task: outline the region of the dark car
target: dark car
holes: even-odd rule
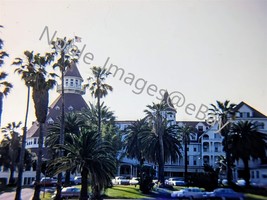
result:
[[[221,199],[226,200],[224,199],[239,200],[244,200],[244,195],[241,193],[236,192],[233,190],[229,188],[218,188],[216,189],[212,192],[207,193],[207,197],[211,199]]]
[[[62,189],[61,192],[61,199],[75,198],[79,198],[80,194],[80,189],[75,187],[66,187]],[[57,193],[55,190],[55,192],[52,196],[52,197],[50,198],[55,199]]]

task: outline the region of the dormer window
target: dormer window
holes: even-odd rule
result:
[[[69,111],[72,111],[73,109],[72,105],[71,107],[70,105],[68,108]]]
[[[60,107],[58,106],[55,107],[56,110],[60,110]]]
[[[52,118],[49,118],[47,121],[48,124],[53,124],[54,122]]]
[[[199,132],[203,132],[203,126],[198,126],[198,130]]]

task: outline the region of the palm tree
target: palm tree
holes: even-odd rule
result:
[[[179,129],[177,130],[178,134],[178,138],[180,138],[181,139],[183,144],[184,144],[184,162],[185,166],[184,177],[184,181],[187,182],[188,176],[188,163],[187,148],[190,143],[190,138],[195,131],[195,129],[191,126],[185,125],[177,128]]]
[[[227,120],[234,119],[235,117],[235,112],[236,114],[235,108],[236,104],[229,103],[231,102],[227,100],[224,102],[216,101],[217,105],[211,104],[211,109],[209,109],[209,114],[213,119],[214,117],[214,116],[219,119],[220,124],[220,129],[219,131],[224,138],[223,145],[224,143],[224,150],[226,154],[227,168],[227,176],[228,184],[231,184],[232,182],[233,177],[231,165],[232,161],[231,160],[231,155],[229,150],[229,146],[228,141],[229,143],[228,135],[230,131],[231,127],[231,123]]]
[[[249,162],[250,158],[254,159],[258,159],[258,158],[262,159],[266,158],[267,140],[267,135],[263,133],[258,132],[258,127],[256,123],[255,122],[245,121],[240,121],[238,122],[233,124],[232,128],[231,129],[230,142],[231,148],[228,150],[230,151],[232,155],[234,160],[238,160],[240,159],[243,161],[244,165],[244,179],[246,182],[246,186],[250,186],[250,173]]]
[[[148,135],[151,131],[145,119],[141,119],[136,121],[132,124],[127,127],[126,131],[126,135],[125,140],[124,147],[126,154],[129,158],[136,158],[139,162],[140,166],[142,167],[144,160],[144,149],[141,144],[141,139],[139,138],[143,135]]]
[[[156,161],[159,167],[158,176],[160,182],[164,185],[164,166],[165,162],[170,156],[175,161],[180,153],[180,142],[177,140],[175,130],[173,126],[167,127],[168,122],[166,118],[162,115],[167,111],[168,107],[166,103],[161,103],[157,104],[153,103],[153,105],[148,105],[145,111],[146,115],[145,119],[147,120],[151,129],[151,134],[147,135],[141,140],[146,146],[145,153],[146,151],[146,158],[150,161]]]
[[[23,166],[25,154],[26,138],[27,129],[28,115],[29,110],[30,94],[30,89],[33,81],[32,77],[34,76],[34,59],[32,55],[34,53],[25,50],[24,54],[26,58],[26,61],[24,61],[20,58],[16,58],[12,65],[21,66],[17,68],[16,67],[15,72],[21,75],[21,79],[24,80],[25,84],[27,88],[27,101],[26,106],[25,119],[22,137],[22,145],[20,155],[20,162],[18,172],[18,179],[17,184],[16,195],[15,200],[19,200],[21,199],[21,195],[22,179],[24,166]]]
[[[55,173],[58,173],[67,170],[71,170],[79,166],[81,172],[82,178],[82,184],[81,189],[80,200],[88,199],[88,175],[90,178],[92,183],[91,187],[92,187],[93,199],[101,199],[101,193],[102,189],[110,183],[111,179],[114,175],[115,167],[115,155],[112,154],[113,151],[111,146],[108,142],[104,141],[99,146],[99,137],[97,131],[91,131],[86,128],[82,128],[79,134],[70,134],[71,142],[66,141],[66,145],[57,145],[53,148],[60,148],[68,152],[68,154],[62,157],[56,159],[51,162],[50,167],[56,170]]]
[[[20,121],[17,125],[15,122],[11,122],[13,123],[8,123],[8,125],[2,128],[2,132],[5,133],[4,136],[4,138],[2,142],[3,146],[7,146],[8,148],[9,165],[10,171],[9,184],[11,185],[15,184],[14,173],[19,162],[19,158],[20,144],[20,136],[16,129],[20,127],[21,123]]]
[[[0,127],[1,125],[1,120],[3,104],[3,97],[8,95],[10,92],[13,86],[10,82],[6,81],[6,79],[8,75],[6,72],[2,71],[0,73]],[[3,48],[4,41],[0,38],[0,66],[1,68],[4,63],[4,58],[9,56],[6,52],[2,50]],[[4,27],[0,25],[0,28],[2,28]]]
[[[79,134],[80,128],[81,127],[85,125],[85,123],[78,113],[73,112],[70,112],[66,113],[64,118],[65,122],[65,132],[64,130],[65,136],[65,141],[68,141],[69,144],[71,141],[70,136],[71,138],[71,134]],[[54,158],[56,157],[57,152],[53,152],[53,146],[57,144],[59,144],[60,136],[61,121],[60,116],[58,120],[52,125],[48,127],[48,134],[46,138],[45,146],[46,146],[52,151],[49,153],[52,153]],[[69,185],[70,183],[70,171],[66,171],[65,184],[65,185]],[[64,152],[65,156],[68,152]]]
[[[60,131],[61,129],[59,143],[64,145],[65,140],[64,136],[65,136],[64,132],[65,128],[65,118],[64,120],[65,114],[65,99],[64,86],[65,82],[64,79],[64,75],[66,71],[71,65],[72,62],[76,63],[77,61],[78,63],[77,57],[79,56],[80,52],[73,43],[75,41],[72,39],[68,39],[67,41],[66,37],[63,39],[59,39],[59,38],[55,41],[52,42],[52,49],[56,50],[56,54],[60,53],[59,58],[55,64],[54,62],[53,68],[59,68],[61,73],[61,100],[62,98],[61,107],[61,126]],[[58,176],[57,193],[56,199],[59,200],[61,195],[62,176],[61,172]],[[59,156],[62,156],[63,152],[59,152]]]
[[[21,68],[16,69],[19,74],[22,74],[22,76],[27,83],[26,84],[30,86],[33,90],[32,97],[34,102],[35,112],[36,117],[39,124],[39,129],[38,152],[38,156],[36,172],[36,182],[39,183],[41,178],[42,153],[43,143],[43,127],[46,120],[47,113],[48,109],[49,93],[48,91],[53,88],[56,82],[53,78],[57,75],[53,73],[48,73],[45,68],[54,60],[54,53],[46,53],[43,57],[39,53],[35,54],[33,52],[25,51],[24,53],[27,58],[27,63],[24,65],[22,65],[23,61],[18,57],[14,64],[21,65]],[[35,190],[33,199],[40,199],[40,184],[35,184]]]
[[[105,83],[106,78],[112,73],[109,72],[104,68],[93,66],[95,67],[91,68],[93,76],[88,78],[89,82],[91,82],[91,86],[90,87],[88,83],[85,87],[89,87],[92,96],[97,99],[98,117],[98,133],[101,139],[102,136],[101,133],[101,110],[100,105],[101,107],[100,99],[104,97],[108,94],[108,91],[113,91],[113,87]]]

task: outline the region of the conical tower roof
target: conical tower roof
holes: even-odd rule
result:
[[[66,76],[70,76],[77,77],[82,79],[82,76],[81,76],[76,64],[77,63],[71,62],[70,66],[66,71],[64,75]]]
[[[167,111],[168,110],[169,111],[176,112],[176,110],[172,102],[171,97],[168,92],[167,89],[164,94],[163,98],[161,102],[167,105],[168,107]]]

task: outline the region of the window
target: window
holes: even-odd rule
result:
[[[76,87],[79,86],[78,80],[75,80]]]
[[[240,112],[240,118],[249,118],[250,117],[250,113],[248,112]]]
[[[66,86],[68,86],[69,80],[70,79],[66,79],[65,84],[66,82]]]
[[[253,170],[251,173],[251,178],[255,178],[255,174]]]
[[[194,152],[198,151],[197,150],[196,146],[195,148],[194,146]]]
[[[189,147],[187,147],[187,151],[189,151]]]
[[[74,80],[72,79],[70,79],[70,86],[74,86]]]
[[[34,138],[34,144],[38,143],[37,142],[37,138]]]
[[[197,165],[197,161],[195,159],[193,162],[193,165]]]
[[[203,126],[198,126],[198,131],[203,132]]]
[[[259,171],[256,171],[256,178],[259,178]]]

